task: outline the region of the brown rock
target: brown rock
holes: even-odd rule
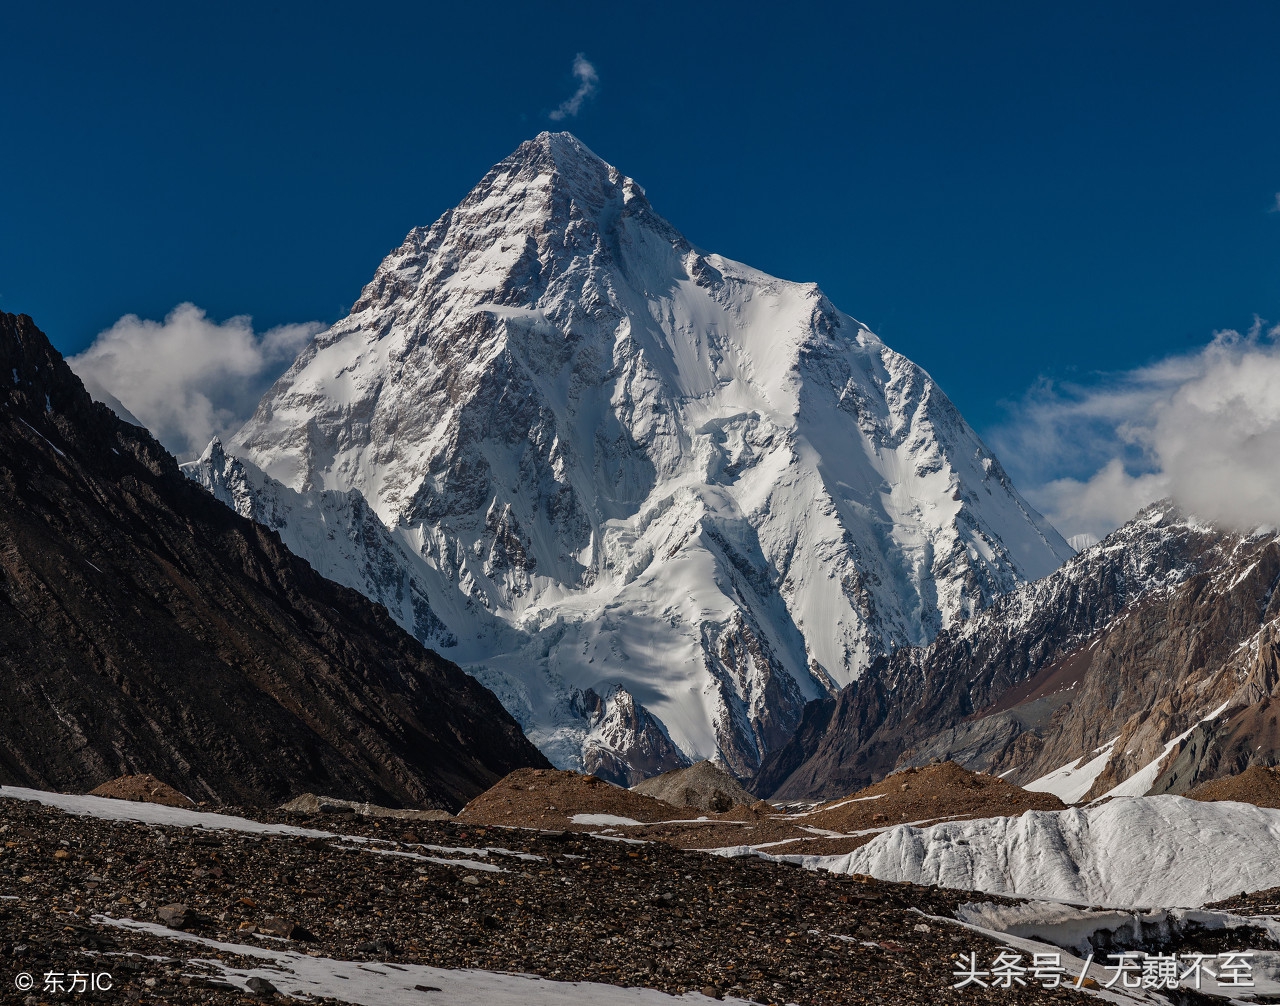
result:
[[[90,791],[89,795],[139,802],[151,803],[174,807],[195,808],[196,802],[150,774],[121,776],[101,784]]]
[[[158,918],[164,925],[174,929],[184,929],[193,927],[197,920],[197,916],[186,904],[176,903],[159,907],[156,913]]]
[[[1188,798],[1203,801],[1234,801],[1250,803],[1260,807],[1280,809],[1280,768],[1255,765],[1236,775],[1203,783],[1185,794]]]

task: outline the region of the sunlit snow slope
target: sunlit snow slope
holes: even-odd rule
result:
[[[804,701],[847,683],[886,650],[922,642],[1024,580],[1046,575],[1072,553],[1064,541],[1017,493],[997,461],[927,374],[831,304],[815,285],[785,282],[694,247],[652,210],[641,188],[567,134],[542,134],[492,169],[462,203],[389,254],[347,317],[317,337],[263,400],[253,418],[225,448],[213,448],[190,472],[240,511],[265,520],[320,570],[382,601],[403,624],[489,684],[552,760],[627,781],[711,755],[744,776],[795,727]]]

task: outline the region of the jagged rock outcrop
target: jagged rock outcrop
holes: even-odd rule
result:
[[[1000,465],[929,376],[831,303],[815,285],[785,282],[694,247],[654,211],[640,187],[567,134],[543,134],[494,167],[465,199],[431,226],[415,228],[381,265],[348,316],[315,338],[230,442],[209,452],[188,472],[245,515],[265,520],[319,569],[379,601],[417,637],[441,647],[495,692],[557,766],[607,771],[618,780],[712,755],[743,778],[795,731],[807,701],[832,694],[883,655],[956,625],[1020,583],[1047,574],[1073,553],[1064,541],[1016,492]],[[579,699],[587,691],[630,696],[646,739],[594,742],[600,731]]]
[[[307,789],[374,802],[456,808],[515,767],[546,764],[499,703],[470,677],[408,636],[379,604],[323,578],[288,550],[268,527],[236,515],[182,475],[174,459],[144,430],[125,423],[92,399],[29,317],[0,314],[0,782],[81,792],[123,773],[153,773],[195,799],[265,805]]]
[[[928,647],[904,649],[883,660],[830,703],[813,706],[810,724],[765,763],[753,786],[756,793],[790,799],[839,795],[899,768],[945,758],[1025,784],[1109,747],[1087,789],[1094,796],[1148,771],[1142,791],[1180,792],[1201,780],[1238,771],[1251,762],[1274,763],[1278,749],[1266,730],[1266,712],[1275,698],[1277,605],[1274,588],[1280,573],[1280,544],[1272,532],[1247,537],[1205,525],[1166,503],[1156,504],[1045,579],[1020,588],[962,626],[946,630]]]

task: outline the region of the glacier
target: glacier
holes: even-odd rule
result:
[[[314,338],[228,443],[215,442],[186,472],[235,509],[278,530],[286,544],[324,574],[383,603],[401,624],[489,686],[553,762],[625,783],[708,757],[745,779],[793,732],[806,701],[836,691],[895,648],[923,644],[1019,584],[1045,576],[1074,552],[1017,492],[999,463],[927,373],[834,306],[815,284],[784,281],[693,246],[651,207],[642,188],[566,133],[543,133],[494,167],[460,204],[429,227],[416,227],[382,263],[347,316]]]
[[[897,825],[854,852],[838,857],[788,857],[806,867],[873,876],[878,879],[980,891],[993,894],[1115,908],[1198,907],[1239,893],[1280,886],[1280,811],[1237,802],[1206,802],[1167,796],[1123,797],[1063,811],[1028,811],[1020,816],[947,822],[924,828]]]

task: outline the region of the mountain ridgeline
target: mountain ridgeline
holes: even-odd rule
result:
[[[626,783],[711,756],[745,779],[792,737],[808,702],[834,695],[888,653],[929,642],[1021,584],[1053,572],[1073,551],[1015,490],[1001,466],[928,375],[834,306],[815,285],[784,281],[694,247],[654,210],[641,187],[567,134],[541,134],[494,167],[460,204],[387,255],[348,316],[315,338],[228,443],[215,442],[187,473],[243,515],[266,524],[317,570],[383,604],[402,627],[447,654],[494,692],[552,762]]]
[[[513,768],[547,764],[490,692],[403,631],[378,604],[323,578],[285,548],[274,531],[234,514],[182,475],[176,462],[145,430],[125,423],[91,397],[28,316],[0,315],[0,782],[81,792],[122,773],[154,773],[198,800],[263,805],[309,789],[360,800],[455,809]]]
[[[1037,789],[1051,772],[1092,764],[1073,796],[1080,800],[1107,794],[1183,793],[1200,783],[1241,772],[1251,765],[1275,765],[1280,757],[1280,595],[1280,539],[1272,529],[1244,535],[1206,525],[1166,501],[1154,505],[1043,580],[1021,587],[961,626],[946,630],[928,647],[904,649],[882,660],[835,698],[812,703],[792,741],[772,754],[752,783],[755,792],[785,799],[814,799],[839,795],[900,768],[946,759]]]

